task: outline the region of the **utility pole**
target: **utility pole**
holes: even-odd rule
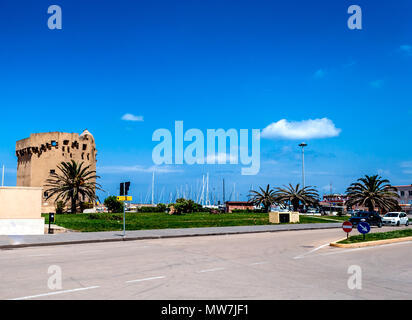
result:
[[[330,209],[329,214],[332,215],[332,202],[331,202],[333,189],[332,188],[332,182],[330,182],[330,201],[329,199],[330,205]]]
[[[305,185],[305,181],[304,166],[304,147],[308,146],[307,145],[307,144],[303,142],[300,144],[299,145],[302,149],[302,186],[304,189]]]

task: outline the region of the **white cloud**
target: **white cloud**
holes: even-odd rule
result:
[[[412,161],[404,161],[406,162],[402,162],[400,166],[404,168],[412,168]]]
[[[305,139],[326,138],[338,136],[341,131],[341,129],[336,128],[334,124],[330,119],[326,118],[297,121],[289,121],[285,119],[280,120],[271,124],[262,130],[262,137],[270,139],[292,139],[290,140],[299,139]]]
[[[405,174],[412,174],[412,161],[405,161],[400,164],[400,167],[404,169],[401,171]]]
[[[126,114],[124,114],[121,119],[125,121],[144,121],[143,118],[143,116],[138,116],[128,113]]]

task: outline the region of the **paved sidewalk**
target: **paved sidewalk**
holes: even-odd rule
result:
[[[311,224],[292,224],[272,225],[250,226],[220,227],[195,228],[173,229],[138,230],[136,231],[126,231],[126,237],[123,237],[123,231],[99,232],[72,232],[55,234],[16,236],[0,236],[0,249],[36,246],[45,246],[84,243],[138,240],[183,237],[241,234],[251,233],[272,232],[300,230],[328,229],[341,227],[341,223],[313,223]]]

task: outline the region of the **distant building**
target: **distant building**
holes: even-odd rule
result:
[[[333,205],[343,206],[346,201],[348,200],[348,196],[344,194],[327,194],[323,196],[323,202],[331,203]]]
[[[320,206],[322,211],[325,212],[329,212],[330,215],[334,212],[342,212],[342,213],[346,211],[346,207],[345,203],[348,199],[348,196],[345,194],[326,194],[325,196],[324,194],[322,201],[319,202],[319,206]]]
[[[405,212],[409,214],[412,214],[412,184],[410,185],[393,186],[397,188],[399,196],[400,196],[399,200],[398,200],[403,212]]]
[[[250,202],[244,201],[227,201],[226,204],[226,208],[225,212],[231,213],[234,210],[254,210],[255,208],[254,204]]]
[[[57,172],[57,167],[61,162],[65,162],[73,160],[79,163],[84,161],[84,165],[89,165],[91,170],[96,170],[96,161],[97,152],[94,137],[89,131],[85,130],[82,134],[57,132],[39,133],[31,134],[30,137],[16,142],[16,155],[18,159],[17,170],[17,186],[32,187],[43,187],[42,202],[42,213],[55,212],[55,198],[46,199],[48,195],[45,186],[46,181],[50,176],[51,173]],[[78,199],[81,201],[91,201],[88,199]]]

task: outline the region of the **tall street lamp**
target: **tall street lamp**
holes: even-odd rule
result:
[[[303,142],[298,145],[302,148],[302,184],[303,188],[305,187],[305,183],[304,166],[304,147],[308,146],[307,145],[307,144]]]

